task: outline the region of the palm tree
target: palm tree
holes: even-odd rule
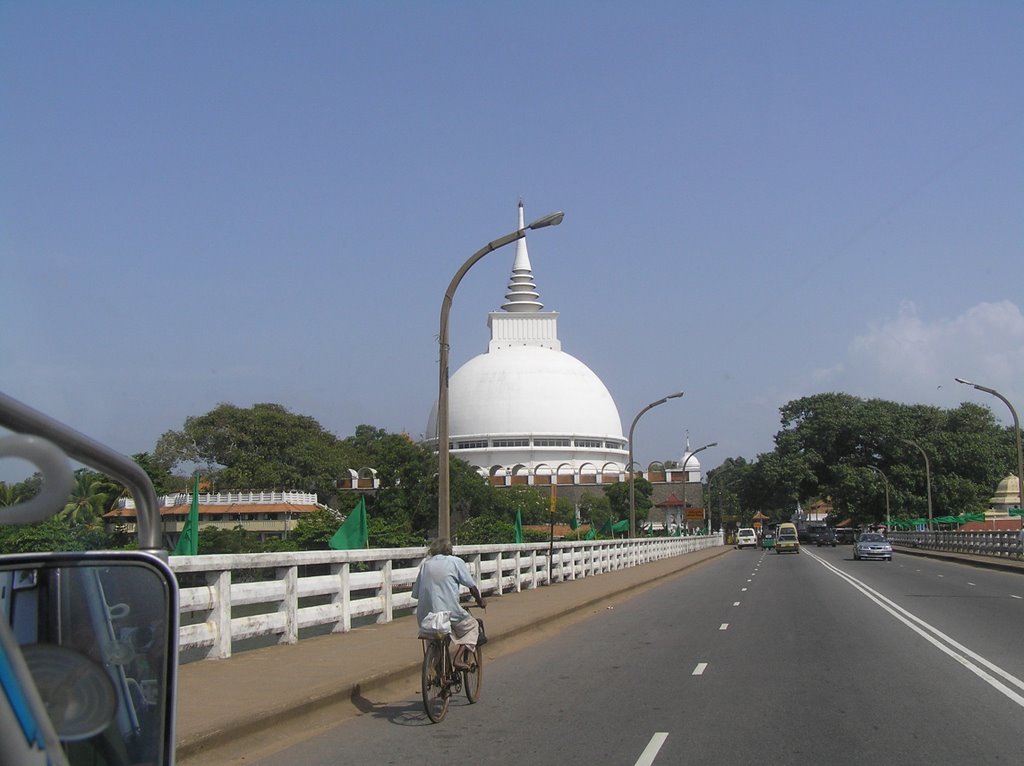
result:
[[[110,486],[108,480],[99,474],[84,468],[75,471],[75,479],[69,502],[64,507],[61,512],[61,516],[74,523],[91,525],[100,520],[106,509]]]

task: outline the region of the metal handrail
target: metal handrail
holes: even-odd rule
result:
[[[157,494],[149,477],[141,467],[129,458],[56,420],[5,394],[0,391],[0,425],[16,433],[35,435],[50,442],[62,450],[69,457],[114,479],[126,487],[134,499],[138,512],[138,543],[141,550],[167,561],[168,553],[161,545],[159,503]],[[51,515],[61,509],[55,507]]]

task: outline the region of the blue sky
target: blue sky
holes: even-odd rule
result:
[[[222,403],[278,402],[345,437],[361,422],[422,437],[437,388],[437,323],[442,295],[455,270],[483,244],[514,229],[520,197],[529,220],[562,209],[566,220],[527,239],[544,308],[559,311],[562,348],[592,367],[616,399],[624,428],[645,404],[681,388],[687,395],[646,414],[636,430],[638,460],[679,459],[687,430],[693,445],[720,443],[701,455],[703,467],[772,450],[780,405],[824,390],[950,407],[966,400],[986,404],[1008,424],[1003,403],[953,382],[958,375],[998,389],[1024,411],[1024,217],[1024,4],[1017,2],[621,2],[409,3],[300,2],[0,3],[0,389],[128,454],[151,449],[161,434]],[[501,306],[514,252],[511,246],[480,261],[461,284],[451,315],[452,370],[487,348],[486,313]]]

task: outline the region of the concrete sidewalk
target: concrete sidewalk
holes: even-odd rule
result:
[[[225,660],[198,661],[179,668],[176,733],[179,763],[242,738],[251,737],[283,722],[292,721],[334,704],[354,705],[368,691],[419,674],[422,656],[414,618],[410,616],[387,623],[357,628],[348,633],[309,638],[292,645],[281,645],[242,653]],[[636,567],[497,597],[488,595],[488,611],[475,613],[485,621],[490,648],[575,612],[597,608],[610,599],[639,590],[734,549],[730,546],[719,546]]]

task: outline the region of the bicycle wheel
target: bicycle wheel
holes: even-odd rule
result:
[[[474,703],[479,700],[482,678],[483,655],[481,647],[477,646],[472,652],[467,652],[466,659],[470,666],[469,670],[462,671],[463,675],[463,679],[466,695],[470,703]]]
[[[441,642],[432,639],[427,645],[424,656],[421,674],[421,686],[422,698],[425,711],[432,722],[436,723],[441,721],[446,716],[450,696],[443,682],[444,652]]]

